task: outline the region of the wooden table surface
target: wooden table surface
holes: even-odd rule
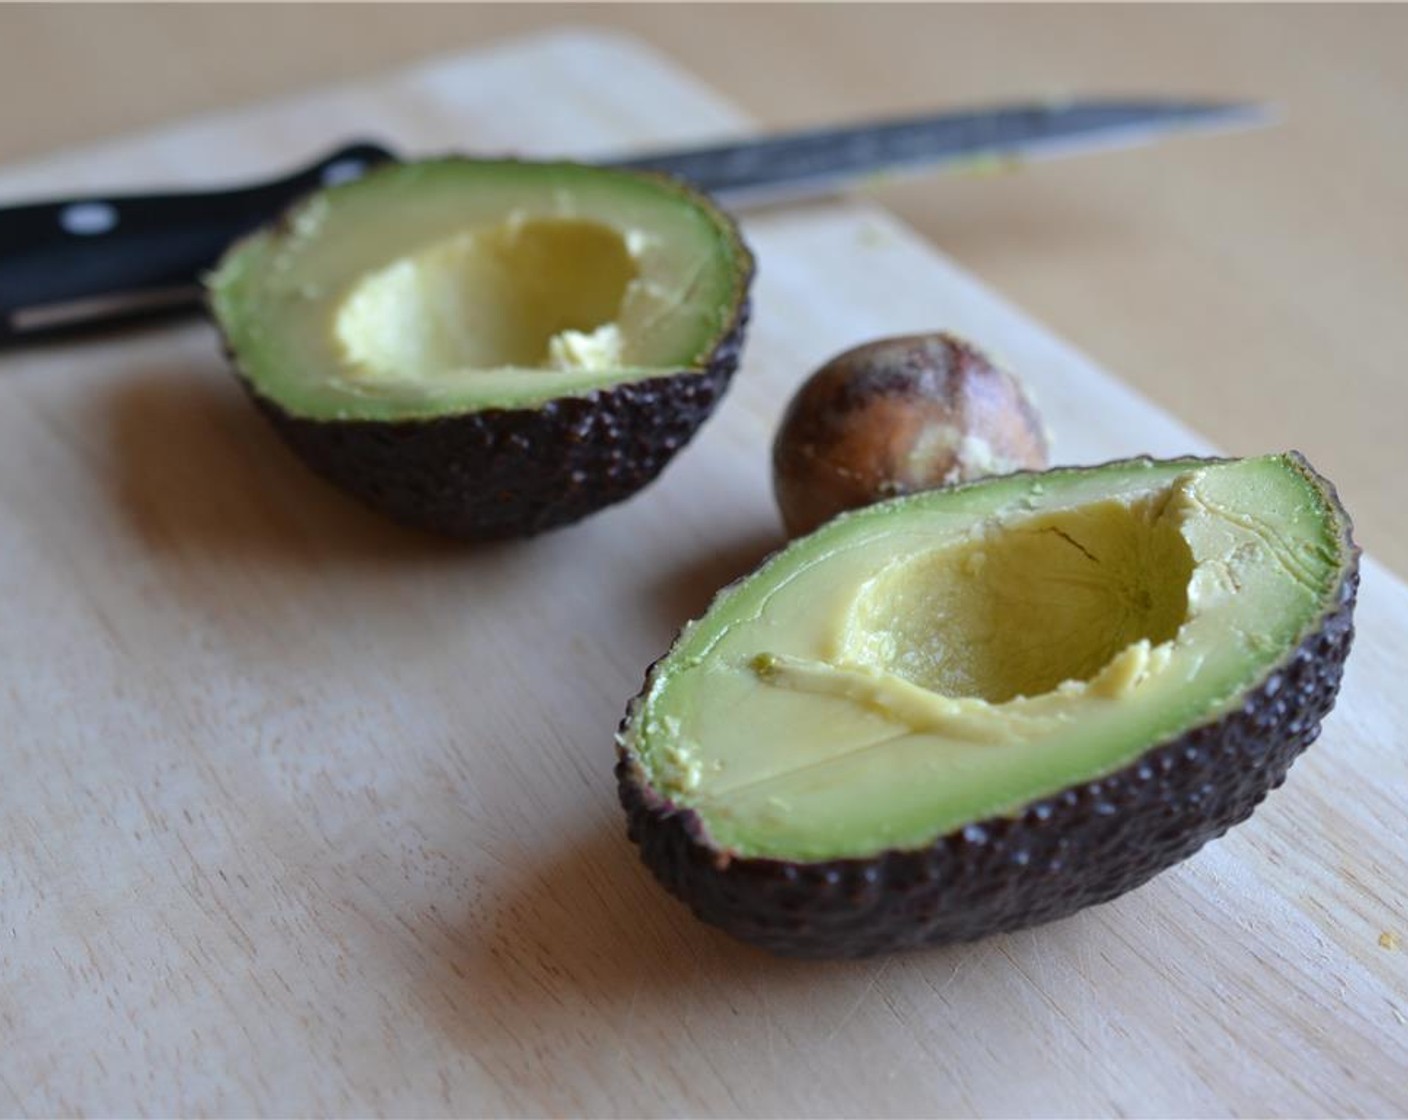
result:
[[[1367,547],[1400,574],[1408,573],[1408,521],[1399,514],[1399,474],[1408,468],[1401,418],[1408,413],[1408,320],[1401,305],[1408,287],[1408,72],[1402,64],[1408,9],[1386,7],[960,7],[426,6],[35,6],[0,8],[0,164],[205,111],[265,99],[561,23],[614,27],[641,35],[768,125],[785,126],[948,104],[1075,91],[1159,91],[1268,98],[1283,107],[1286,122],[1274,130],[1066,161],[999,177],[936,178],[871,188],[871,193],[964,265],[1216,443],[1234,454],[1298,446],[1339,484]]]

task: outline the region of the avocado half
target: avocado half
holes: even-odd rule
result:
[[[1359,559],[1349,520],[1332,487],[1296,453],[1244,460],[1129,460],[1096,467],[1018,474],[887,502],[836,518],[722,592],[652,668],[619,729],[617,779],[631,837],[657,878],[702,918],[741,938],[788,956],[855,956],[983,936],[1059,918],[1137,887],[1247,817],[1316,735],[1334,701],[1351,641]]]
[[[563,525],[626,498],[651,481],[713,411],[737,366],[748,315],[753,260],[730,216],[687,186],[662,176],[575,164],[449,158],[379,167],[357,181],[318,190],[273,224],[233,245],[207,279],[208,301],[241,382],[291,446],[317,473],[400,522],[471,540],[524,535]]]

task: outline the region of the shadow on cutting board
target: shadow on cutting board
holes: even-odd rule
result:
[[[774,960],[696,921],[688,911],[656,885],[626,837],[624,818],[561,849],[555,861],[537,869],[521,866],[521,878],[500,890],[484,890],[483,901],[449,930],[443,952],[428,957],[429,968],[418,994],[430,1020],[458,1046],[483,1060],[529,1074],[535,1054],[581,1050],[584,1038],[624,1046],[635,1028],[647,1030],[662,1012],[674,1017],[701,1001],[722,999],[721,981],[727,973],[729,986],[741,993],[755,973],[806,969],[802,964]]]
[[[273,673],[326,656],[337,635],[362,635],[364,640],[339,663],[375,674],[382,658],[420,663],[463,637],[466,616],[509,601],[521,573],[550,570],[562,547],[543,539],[471,546],[398,526],[360,506],[311,473],[281,441],[227,374],[198,366],[193,369],[162,368],[119,380],[94,400],[97,424],[108,440],[94,474],[107,493],[104,561],[116,574],[108,593],[130,601],[150,619],[165,619],[175,649],[191,635],[234,656],[244,671]]]
[[[687,562],[662,572],[649,590],[663,622],[670,629],[670,637],[687,622],[701,616],[719,591],[757,568],[763,560],[787,543],[780,527],[760,527],[737,538],[701,551]]]
[[[622,818],[559,849],[556,859],[535,871],[525,866],[505,889],[484,884],[474,906],[448,927],[433,916],[418,924],[426,968],[416,985],[415,1001],[433,1028],[505,1082],[542,1086],[546,1079],[534,1074],[545,1059],[586,1070],[614,1091],[617,1105],[629,1100],[638,1055],[669,1049],[680,1072],[696,1064],[691,1037],[705,1040],[714,1059],[737,1047],[730,1060],[783,1067],[794,1049],[838,1036],[876,980],[903,960],[934,975],[960,974],[976,960],[972,946],[951,946],[886,960],[802,961],[780,958],[747,946],[702,923],[654,881],[627,838]],[[556,1102],[534,1097],[530,1110],[581,1109],[581,1100]],[[770,1052],[756,1053],[761,1025]]]
[[[118,510],[146,551],[158,554],[179,553],[185,558],[251,559],[270,566],[301,568],[310,564],[429,563],[463,559],[466,547],[395,525],[365,509],[312,474],[277,437],[231,378],[210,370],[171,369],[124,378],[109,389],[102,404],[107,416],[113,472],[111,484]]]

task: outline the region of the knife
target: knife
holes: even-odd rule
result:
[[[396,156],[379,144],[364,142],[345,146],[297,172],[277,180],[216,191],[79,197],[0,208],[0,346],[45,338],[60,338],[121,322],[196,310],[201,306],[199,280],[231,241],[275,216],[308,191],[353,179]],[[733,206],[822,195],[862,178],[930,169],[983,166],[1148,143],[1174,132],[1231,130],[1269,123],[1271,114],[1256,104],[1144,99],[1053,102],[926,115],[802,131],[672,152],[644,153],[597,161],[601,166],[651,170],[682,178]]]

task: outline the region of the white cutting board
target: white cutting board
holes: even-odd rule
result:
[[[1205,450],[1205,444],[993,295],[876,208],[838,202],[753,215],[746,228],[760,260],[755,323],[742,371],[720,412],[653,488],[580,526],[525,543],[470,551],[386,526],[306,474],[242,401],[203,324],[0,357],[0,726],[0,1113],[787,1114],[1393,1113],[1408,1109],[1408,951],[1379,945],[1383,931],[1407,936],[1408,590],[1368,563],[1360,606],[1361,633],[1340,704],[1317,744],[1253,821],[1140,891],[1056,925],[971,945],[859,963],[780,962],[699,925],[639,867],[614,799],[612,733],[624,705],[678,626],[779,540],[767,469],[770,434],[790,391],[820,359],[869,336],[945,326],[977,339],[1030,379],[1051,422],[1060,462]],[[87,188],[226,181],[282,169],[350,135],[387,136],[405,149],[589,154],[742,132],[747,124],[722,101],[634,42],[565,32],[285,104],[238,111],[0,174],[0,199]]]

